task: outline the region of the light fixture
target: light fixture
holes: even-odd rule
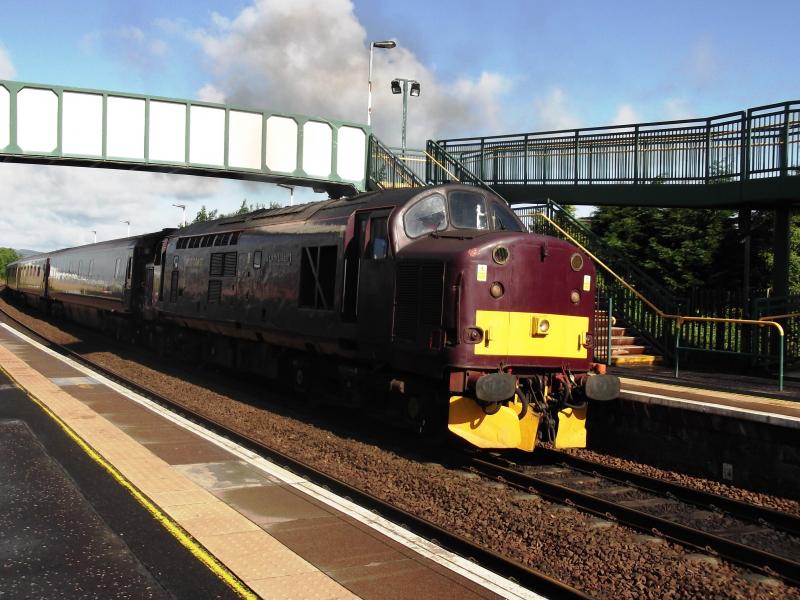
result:
[[[382,41],[375,41],[370,43],[368,82],[368,102],[367,125],[371,127],[372,101],[372,78],[373,52],[374,48],[387,49],[392,49],[396,47],[396,42],[389,40]]]
[[[419,96],[421,90],[419,82],[414,82],[411,84],[410,91],[410,96],[415,97]]]
[[[391,81],[391,90],[393,94],[402,94],[402,90],[399,79],[395,79]]]

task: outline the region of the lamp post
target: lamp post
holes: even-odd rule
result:
[[[126,223],[127,225],[127,233],[126,237],[130,237],[130,227],[131,221],[129,220],[122,220],[121,223]]]
[[[184,204],[173,204],[173,206],[182,209],[182,227],[186,227],[186,205]]]
[[[293,206],[293,195],[295,187],[295,186],[290,185],[286,184],[277,184],[278,186],[289,190],[290,192],[289,206]]]
[[[396,47],[396,42],[389,40],[384,41],[376,41],[370,43],[369,65],[368,86],[368,104],[367,125],[371,127],[372,101],[372,76],[373,54],[373,48],[391,49]]]
[[[402,134],[402,155],[405,157],[406,145],[407,111],[407,102],[408,96],[419,97],[421,89],[419,81],[403,78],[394,78],[391,83],[391,90],[393,94],[402,94],[403,98]],[[400,84],[402,81],[402,89]]]

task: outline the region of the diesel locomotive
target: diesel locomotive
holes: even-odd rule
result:
[[[8,266],[7,288],[30,303],[119,336],[131,336],[158,349],[274,378],[285,377],[307,398],[366,408],[382,407],[419,430],[449,430],[477,447],[533,450],[538,438],[563,447],[585,446],[588,403],[617,397],[619,379],[594,372],[591,357],[596,280],[594,266],[580,250],[561,240],[529,233],[503,200],[488,191],[461,185],[442,186],[384,191],[276,209],[265,209],[199,224],[28,257]]]

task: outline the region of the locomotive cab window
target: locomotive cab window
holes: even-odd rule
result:
[[[480,194],[470,192],[456,191],[449,194],[450,214],[450,219],[453,226],[459,228],[484,230],[489,228],[485,202],[484,197]]]
[[[501,230],[519,232],[523,232],[524,230],[520,225],[517,219],[511,210],[503,203],[494,200],[491,204],[491,208],[493,227],[496,230]]]
[[[443,230],[447,228],[446,206],[444,197],[440,194],[432,194],[413,205],[405,214],[403,220],[406,233],[410,238],[414,238],[437,231]]]

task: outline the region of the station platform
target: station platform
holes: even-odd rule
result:
[[[0,324],[0,520],[12,524],[0,530],[4,574],[0,581],[0,596],[17,597],[87,596],[92,597],[161,597],[371,598],[540,598],[534,593],[467,561],[173,413],[35,342],[5,324]]]
[[[733,374],[682,372],[680,378],[674,378],[670,369],[656,368],[617,369],[608,370],[621,378],[621,393],[616,401],[592,404],[587,422],[587,441],[590,449],[666,469],[789,498],[800,497],[800,383],[787,380],[783,391],[778,390],[777,380],[766,379]]]

